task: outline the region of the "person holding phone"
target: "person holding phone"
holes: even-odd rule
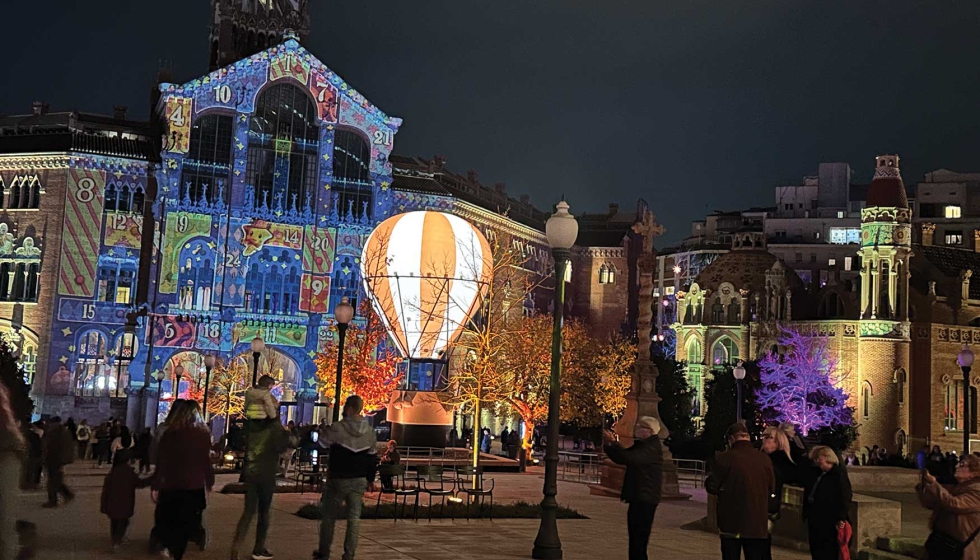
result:
[[[980,458],[973,455],[967,455],[957,464],[953,475],[957,484],[947,491],[926,469],[921,470],[922,482],[916,489],[919,499],[923,506],[933,511],[931,522],[932,533],[926,543],[926,548],[931,557],[942,557],[944,550],[935,550],[951,543],[962,549],[962,558],[972,560],[980,558],[980,544],[976,539],[980,526]]]

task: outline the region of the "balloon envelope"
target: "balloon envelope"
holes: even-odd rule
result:
[[[483,234],[467,221],[454,215],[437,212],[421,211],[397,215],[382,222],[372,233],[365,244],[361,261],[362,275],[375,309],[386,323],[389,333],[406,357],[419,359],[438,359],[443,349],[456,340],[479,305],[492,277],[492,257],[490,247]]]

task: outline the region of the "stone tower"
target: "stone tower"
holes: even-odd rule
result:
[[[281,42],[287,32],[295,33],[302,42],[310,30],[309,0],[212,0],[213,17],[210,35],[210,69],[213,70],[235,62]]]
[[[908,310],[909,280],[909,260],[911,256],[911,213],[899,169],[899,157],[895,155],[877,156],[873,181],[869,188],[865,208],[862,212],[861,257],[861,304],[858,377],[853,396],[856,401],[861,446],[878,444],[891,452],[908,452],[909,411],[907,402],[910,334]]]

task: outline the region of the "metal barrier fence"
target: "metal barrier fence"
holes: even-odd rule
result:
[[[559,465],[558,472],[560,480],[587,483],[598,483],[600,479],[600,468],[603,458],[597,453],[582,453],[578,452],[558,451]]]
[[[694,488],[703,487],[706,474],[706,462],[702,460],[684,459],[680,459],[674,458],[673,461],[677,471],[679,485],[693,485]]]

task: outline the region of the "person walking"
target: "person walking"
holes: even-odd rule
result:
[[[107,463],[109,459],[110,448],[111,444],[110,433],[110,427],[108,423],[102,423],[95,432],[95,443],[94,452],[97,462],[96,466],[101,467],[103,463]]]
[[[501,448],[502,454],[508,457],[509,439],[510,430],[506,425],[500,434]]]
[[[837,560],[840,549],[838,538],[838,531],[845,530],[850,521],[848,512],[852,497],[852,488],[846,470],[840,466],[838,456],[829,446],[815,446],[810,453],[811,466],[803,471],[804,496],[803,509],[803,517],[807,523],[810,553],[813,560]]]
[[[771,523],[775,523],[779,517],[783,492],[783,486],[788,483],[793,484],[800,484],[799,467],[791,457],[791,449],[786,433],[773,425],[764,430],[761,450],[768,455],[772,463],[775,479],[775,492],[770,496],[769,509],[769,518]],[[766,549],[764,560],[771,560],[771,543]]]
[[[42,505],[46,508],[56,508],[59,504],[59,495],[64,497],[66,504],[74,499],[74,494],[64,482],[64,466],[73,462],[75,445],[68,430],[61,422],[60,417],[56,416],[51,419],[46,428],[42,443],[43,450],[44,464],[48,476],[47,485],[48,501]]]
[[[5,384],[0,383],[0,560],[13,560],[17,557],[18,537],[16,512],[17,508],[15,496],[20,492],[21,471],[27,446],[21,428],[18,424],[11,405],[9,392]]]
[[[180,560],[184,555],[188,542],[201,536],[202,516],[207,506],[207,492],[211,492],[215,479],[210,456],[211,438],[201,415],[200,407],[196,401],[187,400],[168,418],[169,423],[159,442],[157,458],[157,466],[152,485],[158,506],[157,532],[160,542],[175,560]]]
[[[254,546],[251,555],[251,560],[271,560],[273,556],[266,547],[270,510],[275,489],[280,456],[289,445],[289,435],[278,422],[270,422],[259,428],[251,428],[247,442],[245,468],[242,479],[245,485],[244,509],[236,527],[232,542],[231,560],[238,560],[240,546],[256,513],[258,516]]]
[[[78,446],[78,453],[77,458],[80,460],[84,460],[88,458],[88,451],[90,442],[92,438],[92,431],[88,424],[87,420],[83,419],[78,426],[76,432],[76,439]]]
[[[114,458],[117,452],[124,450],[130,452],[125,454],[128,459],[132,458],[131,450],[134,444],[132,436],[128,427],[122,425],[119,430],[119,434],[112,442],[110,446],[110,455]],[[115,461],[113,461],[111,465],[115,465]]]
[[[43,470],[43,429],[39,420],[38,422],[32,423],[25,433],[27,444],[27,489],[31,490],[35,490],[40,487]]]
[[[153,437],[150,428],[145,428],[143,432],[136,437],[133,449],[133,458],[138,464],[138,470],[139,474],[149,473],[150,467],[150,451],[153,440]]]
[[[609,459],[618,464],[627,466],[620,498],[629,504],[627,515],[627,526],[629,538],[629,560],[646,560],[649,539],[657,507],[660,501],[662,488],[663,452],[659,436],[660,422],[654,417],[640,417],[634,428],[634,443],[628,448],[624,448],[618,441],[618,436],[609,430],[604,431],[604,450]]]
[[[925,545],[926,550],[931,558],[953,557],[942,545],[952,540],[962,544],[963,552],[961,557],[965,560],[980,560],[980,544],[977,540],[977,536],[980,531],[980,457],[969,455],[959,462],[954,473],[956,485],[948,490],[941,485],[935,476],[927,472],[923,473],[922,481],[916,488],[921,505],[932,511],[930,523],[932,532]]]
[[[364,491],[375,491],[375,479],[378,461],[376,455],[377,440],[374,430],[363,417],[363,399],[355,395],[348,398],[344,404],[342,420],[330,426],[319,442],[322,447],[329,447],[329,463],[327,484],[321,500],[322,516],[319,534],[319,545],[313,556],[314,560],[329,560],[336,520],[342,509],[342,505],[346,502],[348,515],[344,545],[343,560],[354,560],[358,539],[358,535]]]
[[[747,428],[743,423],[736,423],[729,427],[726,434],[730,449],[717,455],[713,469],[705,485],[707,492],[717,495],[717,517],[723,560],[738,560],[744,554],[745,560],[761,560],[769,554],[770,543],[768,526],[769,522],[770,499],[775,492],[776,484],[772,461],[767,455],[753,447]]]
[[[151,484],[151,478],[140,478],[132,468],[129,451],[124,450],[114,453],[112,470],[105,476],[101,497],[101,506],[100,511],[110,519],[110,533],[112,549],[117,550],[125,538],[130,521],[134,514],[136,489],[146,487]]]

